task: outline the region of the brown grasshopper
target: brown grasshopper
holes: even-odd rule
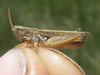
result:
[[[30,43],[30,44],[34,45],[35,50],[38,54],[38,46],[46,47],[59,48],[60,48],[60,50],[65,48],[69,49],[73,49],[82,47],[85,41],[85,39],[89,38],[91,35],[89,32],[82,32],[82,29],[80,28],[76,29],[78,30],[72,31],[67,31],[51,30],[45,30],[41,29],[31,28],[20,26],[19,25],[13,26],[10,13],[10,9],[8,7],[8,16],[11,26],[13,32],[18,39],[22,42]]]

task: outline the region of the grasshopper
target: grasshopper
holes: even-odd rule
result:
[[[52,30],[46,30],[33,28],[25,27],[17,25],[13,26],[12,20],[11,19],[10,10],[8,7],[8,16],[12,30],[15,35],[20,41],[29,44],[27,43],[34,45],[35,50],[38,54],[38,46],[47,47],[56,48],[60,48],[60,50],[65,49],[74,49],[82,47],[84,44],[86,39],[90,37],[92,35],[88,32],[83,32],[81,28],[79,28],[74,31],[68,31]],[[23,43],[21,46],[24,45]]]

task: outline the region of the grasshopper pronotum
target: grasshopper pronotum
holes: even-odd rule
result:
[[[10,13],[10,9],[8,7],[8,16],[11,26],[12,30],[15,35],[21,42],[25,42],[28,43],[33,44],[36,52],[38,53],[38,46],[49,47],[56,48],[60,48],[60,50],[65,48],[69,49],[73,49],[82,47],[85,41],[85,39],[89,38],[91,35],[89,32],[82,32],[82,29],[80,28],[76,29],[78,30],[72,31],[67,31],[51,30],[45,30],[33,28],[31,28],[20,26],[19,25],[13,26]]]

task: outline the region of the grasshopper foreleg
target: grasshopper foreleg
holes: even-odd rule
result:
[[[38,38],[36,34],[34,33],[33,32],[32,43],[34,44],[35,52],[39,53],[38,52],[38,47],[37,49],[38,42]]]
[[[45,44],[46,46],[50,46],[49,45],[45,40],[46,39],[41,36],[41,35],[33,33],[32,42],[33,44],[34,42],[34,47],[36,52],[38,53],[38,51],[39,39],[44,42],[42,43]]]

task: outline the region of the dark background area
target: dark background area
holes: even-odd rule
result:
[[[91,33],[91,38],[87,39],[86,42],[83,47],[82,47],[78,49],[65,49],[61,51],[70,57],[81,66],[87,75],[100,75],[100,0],[0,0],[0,56],[1,56],[16,45],[17,45],[20,43],[21,43],[14,35],[11,30],[10,24],[8,18],[8,7],[10,7],[12,19],[14,25],[20,25],[29,27],[34,28],[42,29],[59,30],[72,31],[78,29],[76,28],[81,28],[84,30],[82,31],[87,31]]]

